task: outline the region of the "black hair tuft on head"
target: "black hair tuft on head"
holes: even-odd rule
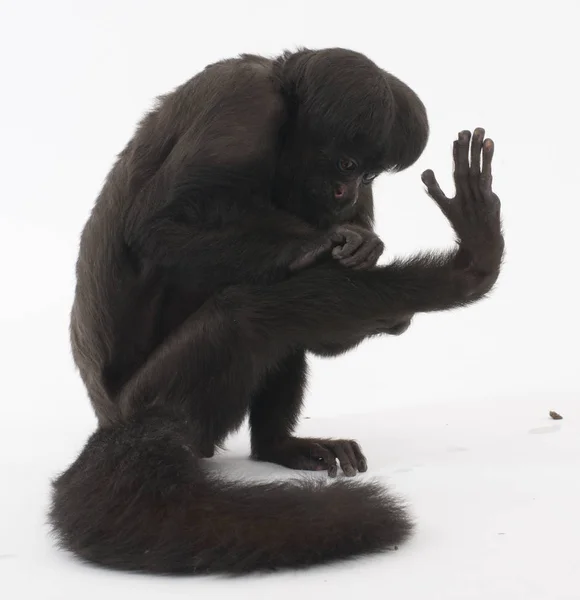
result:
[[[404,83],[379,67],[363,54],[342,48],[332,48],[321,50],[301,49],[294,53],[286,52],[277,61],[281,87],[291,105],[295,107],[297,121],[315,141],[328,142],[330,137],[335,147],[346,148],[351,147],[363,150],[368,161],[377,163],[385,170],[399,171],[413,164],[424,150],[428,137],[429,129],[425,107],[416,94]]]

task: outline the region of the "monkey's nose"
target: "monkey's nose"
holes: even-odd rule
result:
[[[340,198],[344,197],[347,191],[347,189],[345,185],[341,184],[337,184],[335,188],[335,192],[334,193],[336,198]]]

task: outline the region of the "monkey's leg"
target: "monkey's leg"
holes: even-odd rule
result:
[[[241,424],[253,396],[251,418],[255,458],[279,463],[295,469],[327,470],[332,477],[337,473],[336,458],[347,475],[355,475],[358,470],[366,470],[366,462],[357,444],[349,440],[300,439],[291,436],[301,405],[306,373],[305,351],[292,349],[283,338],[270,337],[278,342],[274,348],[260,340],[265,323],[251,318],[251,306],[257,300],[250,295],[245,297],[243,315],[229,308],[218,296],[210,300],[160,345],[124,388],[121,395],[122,413],[127,417],[145,407],[160,407],[182,414],[192,425],[197,449],[201,457],[212,456],[216,445],[221,444],[227,435]]]
[[[389,318],[389,306],[367,288],[354,286],[347,269],[330,262],[326,266],[306,271],[287,281],[287,285],[231,287],[207,301],[158,347],[123,388],[120,395],[121,412],[125,418],[146,407],[160,407],[180,412],[190,421],[196,430],[198,450],[201,456],[211,456],[215,446],[240,425],[248,409],[252,395],[266,376],[294,352],[305,347],[324,354],[343,352],[383,325],[385,313]],[[330,452],[345,465],[351,449],[350,444],[344,452],[332,442],[326,442],[325,456],[330,459]],[[351,305],[360,301],[364,311],[352,314]],[[371,275],[372,282],[383,280],[379,272]],[[348,295],[333,287],[341,282]],[[362,459],[354,448],[357,467]],[[297,412],[290,401],[288,410]],[[356,279],[364,277],[363,272],[357,272]],[[295,455],[292,464],[298,466],[299,462]]]
[[[367,467],[366,460],[357,443],[352,440],[335,440],[315,438],[299,438],[292,435],[302,404],[307,374],[306,356],[304,350],[298,350],[289,355],[267,374],[253,396],[250,412],[250,422],[252,438],[252,457],[258,460],[276,463],[293,469],[314,470],[326,470],[332,478],[337,475],[337,458],[344,473],[349,476],[353,476],[359,471],[366,471]]]
[[[194,445],[202,457],[209,457],[213,455],[215,447],[223,442],[227,435],[239,427],[247,413],[252,392],[268,367],[268,361],[248,351],[248,339],[239,323],[231,312],[222,310],[215,298],[209,300],[159,345],[121,391],[119,401],[122,414],[125,419],[147,408],[158,408],[175,413],[191,423],[195,438]]]
[[[468,304],[477,298],[461,270],[452,269],[449,262],[448,256],[416,260],[366,271],[352,271],[331,261],[305,270],[282,282],[270,285],[231,286],[210,299],[156,349],[122,391],[120,401],[122,414],[126,417],[143,406],[160,406],[183,410],[199,430],[199,446],[206,455],[241,423],[248,409],[251,395],[267,372],[292,352],[301,349],[324,353],[330,348],[343,348],[388,326],[396,326],[414,312],[446,309]]]

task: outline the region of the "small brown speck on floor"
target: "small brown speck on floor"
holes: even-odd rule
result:
[[[560,420],[564,418],[558,413],[554,411],[550,411],[549,414],[551,418],[555,420]]]

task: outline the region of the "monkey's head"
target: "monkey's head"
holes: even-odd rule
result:
[[[317,51],[303,50],[292,54],[286,53],[281,60],[282,89],[286,96],[290,114],[287,138],[286,159],[293,164],[294,185],[301,184],[300,194],[303,211],[339,221],[356,212],[357,203],[370,197],[371,183],[382,172],[396,172],[411,166],[421,155],[427,143],[429,129],[425,107],[415,92],[397,78],[381,69],[364,55],[348,50],[335,48]]]

